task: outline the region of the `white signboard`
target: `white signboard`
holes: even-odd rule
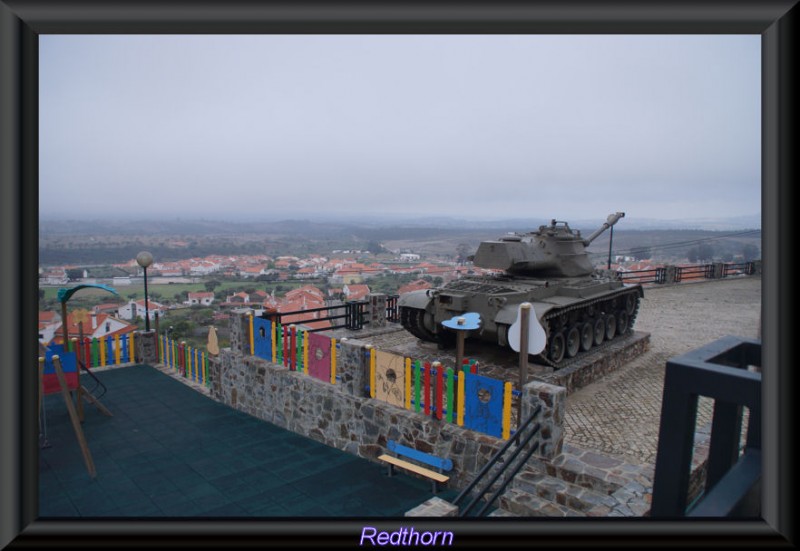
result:
[[[538,354],[544,350],[546,343],[546,333],[537,316],[532,306],[529,311],[528,354]],[[515,352],[520,352],[521,315],[522,305],[519,305],[516,320],[509,329],[508,340],[511,347]]]

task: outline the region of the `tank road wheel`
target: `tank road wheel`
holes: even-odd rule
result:
[[[605,331],[606,331],[604,318],[599,317],[593,322],[594,340],[594,345],[597,346],[601,344],[605,339]]]
[[[563,333],[559,332],[554,334],[550,339],[549,352],[549,357],[551,361],[557,364],[563,359],[565,352],[565,341]]]
[[[581,327],[580,331],[581,335],[581,349],[584,351],[588,351],[592,346],[594,342],[595,333],[591,322],[585,322]]]
[[[628,294],[625,298],[625,311],[629,316],[633,314],[635,310],[637,300],[636,296],[632,294]]]
[[[509,345],[508,339],[509,325],[505,324],[497,324],[497,341],[499,346],[504,347],[508,347]]]
[[[617,316],[617,334],[622,335],[626,333],[629,327],[628,321],[629,321],[628,313],[624,310],[621,310]]]
[[[616,333],[617,324],[616,317],[612,314],[608,314],[606,318],[605,327],[605,334],[606,340],[611,340],[615,337]]]
[[[572,325],[566,333],[566,353],[567,357],[571,358],[577,355],[580,350],[581,342],[581,334],[577,325]]]
[[[417,308],[407,307],[401,308],[401,320],[402,326],[414,336],[424,341],[433,342],[437,342],[437,335],[427,329],[424,322],[425,311]]]

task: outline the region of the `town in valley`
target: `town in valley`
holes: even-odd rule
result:
[[[116,293],[88,286],[70,298],[67,324],[70,337],[106,338],[145,328],[145,312],[163,333],[197,347],[204,347],[211,325],[219,332],[221,346],[227,344],[227,320],[232,309],[245,308],[285,313],[319,309],[365,299],[370,292],[396,296],[411,291],[435,287],[468,275],[490,275],[494,272],[474,266],[469,259],[480,242],[508,232],[535,230],[541,220],[521,229],[519,220],[493,224],[421,223],[395,224],[293,221],[288,220],[270,224],[175,220],[171,222],[139,221],[135,222],[101,221],[89,225],[64,221],[40,222],[39,255],[39,335],[41,343],[59,343],[63,332],[58,290],[83,284],[106,285]],[[604,235],[588,249],[595,266],[623,272],[650,270],[666,264],[685,265],[718,262],[748,262],[760,257],[760,229],[620,229],[612,235]],[[137,253],[148,250],[155,259],[147,271],[148,291],[145,305],[144,269],[135,262]],[[316,321],[313,328],[323,331],[330,321]],[[594,230],[589,221],[577,227]],[[289,324],[294,317],[282,317]]]

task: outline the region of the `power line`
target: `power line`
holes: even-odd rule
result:
[[[635,252],[644,248],[652,250],[665,250],[681,248],[693,245],[705,243],[721,239],[726,239],[751,235],[760,233],[762,231],[760,230],[750,230],[739,232],[718,236],[714,236],[692,240],[669,243],[658,245],[639,246],[621,250],[615,251],[615,255],[623,255]],[[590,255],[601,256],[605,256],[607,252],[591,252]]]

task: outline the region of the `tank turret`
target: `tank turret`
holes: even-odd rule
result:
[[[587,239],[581,238],[580,231],[572,231],[567,222],[552,220],[550,226],[544,225],[540,226],[538,231],[521,234],[515,233],[500,237],[498,240],[482,242],[473,258],[474,265],[482,268],[503,270],[511,274],[545,277],[572,277],[589,275],[595,270],[586,253],[586,248],[590,243],[625,215],[621,212],[609,215],[605,223]]]
[[[540,361],[556,367],[562,367],[579,354],[604,346],[606,342],[631,331],[643,292],[641,285],[626,285],[614,274],[605,270],[596,270],[589,259],[586,249],[595,239],[625,216],[622,211],[608,215],[605,223],[585,239],[578,230],[573,231],[567,222],[555,220],[533,232],[508,234],[497,239],[481,243],[472,259],[476,267],[503,271],[499,274],[461,278],[442,287],[402,294],[398,302],[402,326],[419,338],[447,345],[454,335],[442,326],[441,322],[466,312],[478,312],[482,320],[481,330],[472,337],[508,346],[508,328],[516,320],[518,304],[531,301],[537,318],[547,332],[547,347],[539,356]]]

